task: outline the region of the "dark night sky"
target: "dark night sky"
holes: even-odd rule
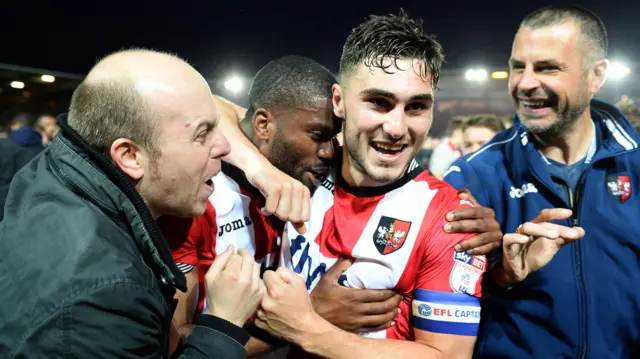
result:
[[[349,31],[368,15],[395,12],[402,6],[411,16],[424,18],[426,31],[435,34],[443,44],[447,58],[447,67],[463,67],[475,65],[506,65],[513,35],[521,18],[528,12],[549,2],[526,1],[482,2],[446,1],[347,1],[309,2],[237,0],[228,1],[95,1],[51,1],[49,5],[25,0],[21,1],[4,1],[0,14],[0,62],[85,74],[100,56],[118,49],[135,46],[159,49],[176,53],[185,58],[206,76],[221,76],[231,71],[250,76],[271,59],[288,54],[306,55],[336,71],[342,44]],[[601,16],[608,27],[611,45],[611,58],[619,58],[628,62],[640,60],[640,0],[611,1],[580,2]]]

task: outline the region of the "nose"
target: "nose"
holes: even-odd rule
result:
[[[217,127],[214,131],[214,138],[213,145],[210,152],[212,159],[219,159],[229,154],[231,150],[230,145],[227,139]]]
[[[334,140],[332,139],[333,140],[322,142],[320,145],[317,152],[317,156],[322,159],[325,160],[330,160],[333,158],[334,154],[335,145],[334,144]]]
[[[383,131],[387,134],[394,139],[398,139],[404,137],[407,130],[406,121],[406,115],[399,105],[394,111],[388,113],[386,117],[385,121],[383,125]]]
[[[517,80],[517,87],[519,91],[525,92],[529,92],[536,89],[540,87],[540,83],[536,76],[535,72],[531,69],[525,69],[522,73]]]

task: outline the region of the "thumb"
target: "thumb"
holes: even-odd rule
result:
[[[219,274],[226,266],[235,251],[234,245],[229,245],[225,251],[221,254],[217,256],[210,268],[206,274],[206,277],[210,278],[215,279]]]
[[[347,258],[343,258],[337,262],[325,273],[323,277],[332,282],[337,283],[340,277],[353,263],[353,259]]]
[[[458,190],[458,198],[461,200],[466,200],[471,202],[475,207],[479,207],[478,203],[468,188],[462,188]]]
[[[280,276],[281,279],[286,283],[291,284],[294,279],[295,274],[289,269],[285,267],[280,267],[277,271],[277,272]]]
[[[293,226],[299,234],[305,234],[306,232],[306,226],[304,222],[296,223],[291,222]]]

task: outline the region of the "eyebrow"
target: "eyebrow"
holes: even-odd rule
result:
[[[543,65],[558,66],[562,65],[556,60],[552,59],[545,59],[543,60],[537,61],[536,60],[535,65]],[[523,61],[511,58],[509,61],[510,66],[512,66],[515,64],[521,64],[525,62]]]
[[[193,132],[193,135],[196,136],[200,130],[204,127],[209,127],[214,128],[218,122],[218,120],[216,119],[210,120],[212,119],[205,119],[198,123]]]
[[[397,96],[391,92],[382,89],[370,88],[371,89],[366,89],[360,92],[360,96],[364,97],[365,96],[375,96],[386,97],[397,101]],[[419,94],[411,97],[408,101],[433,101],[433,94]]]

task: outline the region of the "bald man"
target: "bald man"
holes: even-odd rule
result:
[[[0,357],[168,358],[170,325],[176,289],[186,291],[185,277],[177,267],[155,222],[162,214],[188,217],[201,215],[214,188],[210,179],[220,171],[220,158],[229,153],[229,144],[217,128],[218,114],[206,81],[188,64],[170,55],[143,50],[129,50],[108,56],[97,64],[73,94],[69,114],[59,119],[62,130],[42,154],[19,171],[11,185],[6,204],[6,215],[0,227]],[[259,267],[248,252],[235,251],[231,247],[215,260],[205,278],[207,309],[178,355],[185,358],[244,358],[247,335],[241,327],[255,310],[264,290],[259,274]]]

